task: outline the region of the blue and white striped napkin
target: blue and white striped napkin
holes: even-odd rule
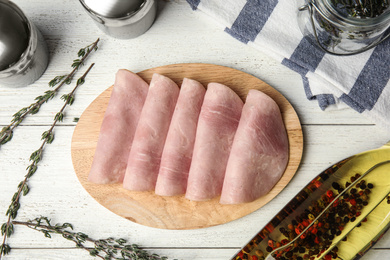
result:
[[[240,41],[266,53],[301,75],[303,79],[306,95],[309,100],[317,100],[319,105],[322,110],[334,108],[339,109],[349,107],[369,117],[373,123],[380,125],[390,132],[390,38],[375,48],[360,54],[349,56],[336,56],[327,54],[315,47],[303,37],[299,29],[297,19],[298,8],[296,1],[288,0],[187,0],[193,10],[200,10],[212,17],[224,27],[226,32]]]

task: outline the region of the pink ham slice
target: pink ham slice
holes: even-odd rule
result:
[[[172,116],[179,93],[179,88],[172,80],[164,76],[158,74],[154,74],[151,81],[147,97],[142,111],[128,159],[128,165],[123,183],[123,187],[128,190],[145,191],[154,190],[159,170],[162,152]]]
[[[116,75],[115,82],[103,120],[100,131],[96,149],[91,169],[89,175],[88,180],[92,182],[101,184],[122,182],[125,172],[129,153],[138,121],[148,90],[148,84],[137,75],[127,70],[119,70]]]
[[[172,196],[184,194],[186,190],[188,174],[190,167],[194,144],[198,118],[206,90],[203,85],[197,81],[185,78],[182,83],[178,99],[172,119],[162,155],[160,168],[155,189],[155,194],[163,196]]]
[[[288,139],[286,131],[279,108],[272,98],[257,90],[250,90],[247,96],[245,105],[244,105],[240,122],[235,136],[227,166],[223,188],[220,200],[221,204],[234,204],[250,202],[268,193],[282,176],[288,161]]]
[[[199,118],[194,147],[194,151],[188,179],[187,189],[185,197],[190,200],[199,201],[208,200],[220,195],[221,191],[228,158],[233,140],[239,121],[243,105],[243,102],[235,92],[226,86],[216,83],[210,83],[206,92]]]

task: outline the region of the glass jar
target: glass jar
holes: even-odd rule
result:
[[[390,5],[388,0],[300,0],[298,3],[298,20],[299,26],[304,36],[314,42],[325,52],[337,55],[350,55],[360,53],[372,48],[389,37],[390,33]]]

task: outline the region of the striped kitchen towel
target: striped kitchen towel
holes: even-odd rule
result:
[[[304,38],[298,26],[297,16],[298,8],[296,1],[288,0],[187,0],[193,10],[200,10],[212,17],[222,25],[225,31],[238,40],[255,48],[264,51],[286,66],[296,71],[302,76],[306,95],[309,100],[317,100],[321,109],[325,109],[349,107],[369,117],[373,123],[380,125],[390,132],[390,38],[376,47],[360,54],[349,56],[338,56],[326,54]]]

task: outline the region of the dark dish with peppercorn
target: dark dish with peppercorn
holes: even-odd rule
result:
[[[390,142],[380,148],[362,153],[350,157],[335,164],[321,173],[306,186],[246,245],[231,259],[238,260],[245,259],[258,260],[307,260],[324,259],[328,260],[335,259],[358,259],[381,238],[390,226],[390,181],[388,177],[390,173]]]

